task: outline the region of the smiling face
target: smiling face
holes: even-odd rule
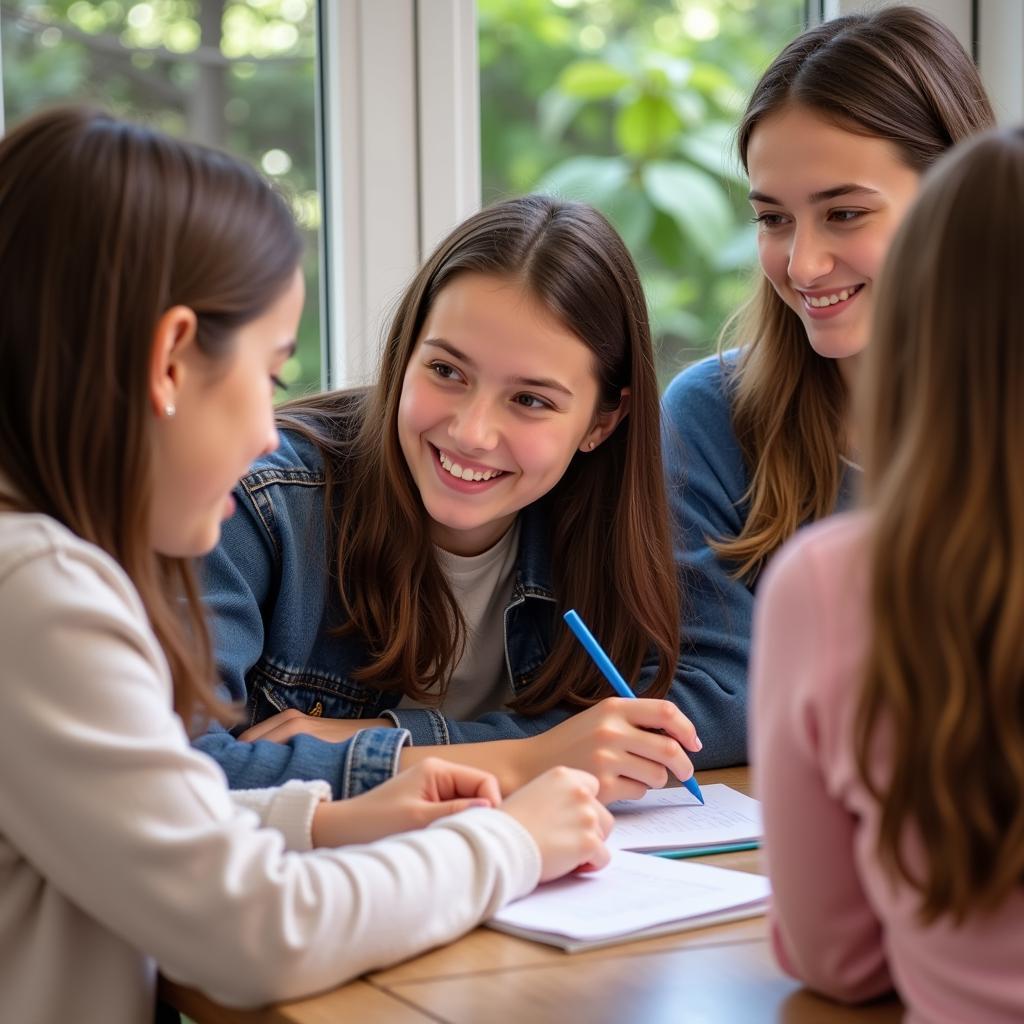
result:
[[[434,300],[405,371],[398,411],[398,432],[401,449],[430,520],[432,540],[447,551],[468,556],[490,548],[510,526],[518,512],[556,486],[578,449],[588,452],[610,434],[627,409],[628,393],[614,413],[597,415],[599,389],[595,359],[590,349],[517,282],[475,273],[463,273],[446,285]]]
[[[883,139],[851,133],[828,122],[806,108],[793,104],[765,118],[752,132],[747,154],[751,201],[757,218],[759,259],[764,273],[781,299],[800,316],[812,348],[822,356],[842,360],[857,355],[869,342],[875,285],[891,241],[918,190],[920,175],[904,163],[895,147]]]

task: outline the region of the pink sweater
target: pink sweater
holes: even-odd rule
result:
[[[776,954],[784,970],[822,993],[849,1002],[869,999],[896,987],[908,1009],[908,1020],[956,1024],[1024,1020],[1024,892],[1018,892],[995,914],[954,929],[946,918],[927,928],[918,924],[915,891],[891,881],[875,857],[879,813],[857,774],[852,750],[852,729],[867,641],[866,516],[860,514],[838,516],[803,531],[778,554],[760,587],[755,614],[751,678],[751,745],[756,790],[763,803],[767,861],[773,887],[772,933]]]

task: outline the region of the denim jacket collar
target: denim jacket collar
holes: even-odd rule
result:
[[[550,517],[549,501],[542,499],[521,510],[519,547],[515,567],[515,594],[554,599],[551,563],[551,548],[549,531]]]

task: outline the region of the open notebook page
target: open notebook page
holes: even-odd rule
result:
[[[619,850],[613,852],[611,863],[600,872],[576,874],[544,885],[500,911],[488,924],[499,930],[574,951],[763,913],[769,892],[769,881],[761,876],[694,863],[670,861]]]
[[[615,828],[607,841],[611,848],[642,851],[707,847],[760,840],[762,836],[760,805],[757,801],[723,784],[709,784],[701,788],[706,803],[702,806],[685,788],[677,787],[649,791],[640,800],[614,802],[609,807],[615,817]]]

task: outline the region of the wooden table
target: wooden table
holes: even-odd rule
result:
[[[199,1024],[325,1024],[344,1021],[365,1021],[383,1024],[478,1024],[496,1021],[561,1024],[639,1021],[648,1024],[782,1022],[786,1024],[898,1023],[903,1013],[894,999],[855,1009],[839,1006],[813,996],[779,971],[772,958],[764,917],[760,917],[571,955],[480,927],[454,943],[313,998],[246,1012],[221,1007],[197,992],[162,981],[161,997]],[[701,783],[722,782],[744,792],[750,791],[747,768],[701,772]],[[749,851],[703,858],[715,865],[759,872],[760,853]]]

